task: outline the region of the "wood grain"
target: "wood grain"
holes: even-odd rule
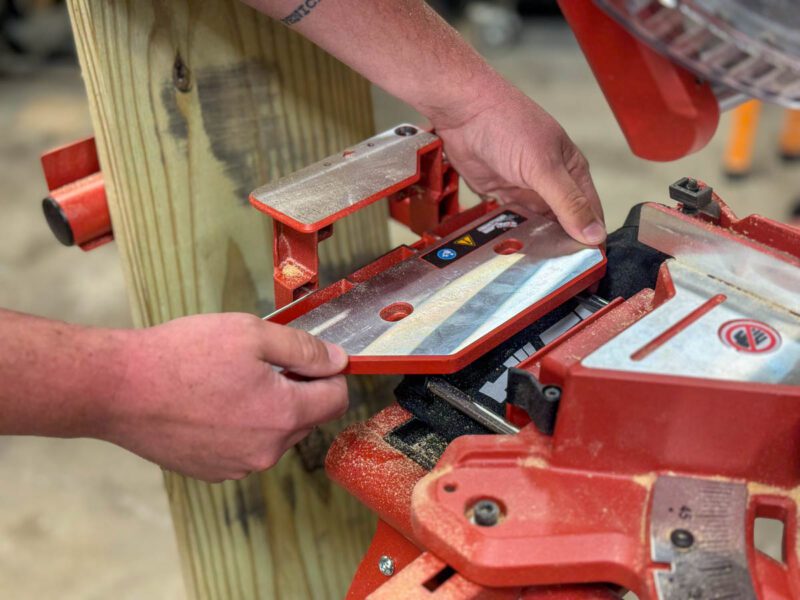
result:
[[[135,324],[149,326],[183,315],[224,310],[266,314],[272,307],[271,223],[247,204],[247,193],[259,185],[315,161],[373,133],[372,109],[368,83],[297,35],[233,0],[171,2],[166,0],[68,0],[69,7],[107,188],[116,242],[120,248]],[[319,432],[302,454],[292,450],[275,469],[239,482],[211,485],[164,473],[189,594],[193,598],[341,598],[372,533],[373,519],[351,497],[331,484],[319,467],[326,442],[341,423]],[[337,225],[335,236],[322,245],[323,279],[329,281],[387,249],[385,207],[377,204]],[[361,380],[350,385],[355,407],[343,421],[364,418],[387,393],[380,381]]]

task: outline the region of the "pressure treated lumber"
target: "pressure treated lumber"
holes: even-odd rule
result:
[[[271,223],[247,204],[247,194],[254,188],[374,133],[368,83],[297,35],[233,0],[68,0],[69,7],[105,178],[115,235],[129,289],[131,306],[137,326],[153,325],[183,315],[221,310],[267,314],[272,305]],[[212,486],[168,473],[164,474],[190,598],[286,598],[341,598],[372,533],[373,519],[352,498],[329,482],[319,467],[332,429],[317,433],[302,454],[293,450],[273,471],[238,482]],[[322,245],[323,277],[329,281],[387,249],[385,207],[378,204],[337,225],[334,237]],[[357,406],[346,419],[363,418],[385,390],[374,381],[361,381],[350,389]]]

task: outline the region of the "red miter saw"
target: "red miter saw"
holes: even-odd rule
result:
[[[654,203],[639,205],[603,249],[585,247],[568,237],[558,224],[521,206],[486,202],[460,213],[455,178],[435,134],[404,124],[253,192],[250,203],[275,218],[275,295],[285,306],[268,318],[343,345],[351,356],[349,373],[405,374],[396,391],[397,403],[339,435],[327,457],[327,473],[380,516],[377,534],[352,584],[349,598],[618,598],[631,589],[641,599],[800,598],[797,527],[800,460],[800,231],[755,215],[739,220],[705,182],[684,178],[669,187],[676,208]],[[347,278],[318,290],[317,246],[339,218],[387,196],[391,214],[421,234],[419,242],[393,250]],[[753,530],[756,517],[780,519],[785,525],[782,563],[754,549]]]
[[[339,435],[327,456],[327,473],[380,516],[376,535],[353,581],[349,599],[613,599],[633,590],[641,600],[772,599],[800,598],[798,507],[800,492],[800,230],[757,216],[738,219],[706,183],[684,177],[668,189],[676,208],[650,202],[636,207],[603,249],[585,247],[570,239],[556,223],[521,206],[485,202],[461,212],[457,197],[458,176],[448,164],[436,134],[404,124],[252,193],[251,204],[275,218],[275,301],[283,308],[269,318],[341,344],[351,354],[349,373],[405,374],[396,391],[397,403]],[[800,107],[800,12],[794,0],[561,0],[561,6],[635,154],[655,160],[672,160],[703,147],[715,132],[720,110],[745,95]],[[111,227],[93,139],[47,153],[43,159],[50,194],[44,212],[59,241],[89,249],[112,239]],[[418,242],[392,251],[340,281],[319,289],[318,244],[333,233],[334,221],[385,197],[392,216],[420,235]],[[754,521],[761,516],[783,522],[782,561],[754,548]]]

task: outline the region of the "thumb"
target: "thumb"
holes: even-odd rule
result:
[[[602,211],[598,197],[592,186],[588,193],[580,186],[576,182],[568,171],[564,168],[558,168],[541,178],[538,183],[537,190],[553,212],[562,226],[569,235],[581,243],[594,246],[601,244],[606,239],[606,230],[601,215]]]
[[[340,373],[347,365],[349,359],[344,349],[339,346],[319,339],[303,331],[265,321],[261,345],[261,359],[277,366],[283,367],[293,373],[309,377],[326,377]]]

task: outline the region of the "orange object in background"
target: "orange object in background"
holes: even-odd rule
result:
[[[724,156],[724,172],[731,177],[741,177],[749,174],[752,164],[752,157],[759,116],[761,111],[761,101],[751,100],[734,109],[732,116],[733,121],[730,135]]]
[[[751,169],[755,139],[761,108],[761,102],[752,99],[733,110],[730,136],[725,151],[723,162],[725,174],[731,177],[742,177],[748,175]],[[787,109],[779,143],[779,151],[782,158],[786,160],[800,160],[800,110]]]
[[[790,160],[795,160],[800,159],[800,110],[787,110],[783,128],[780,140],[780,152],[783,159]]]

